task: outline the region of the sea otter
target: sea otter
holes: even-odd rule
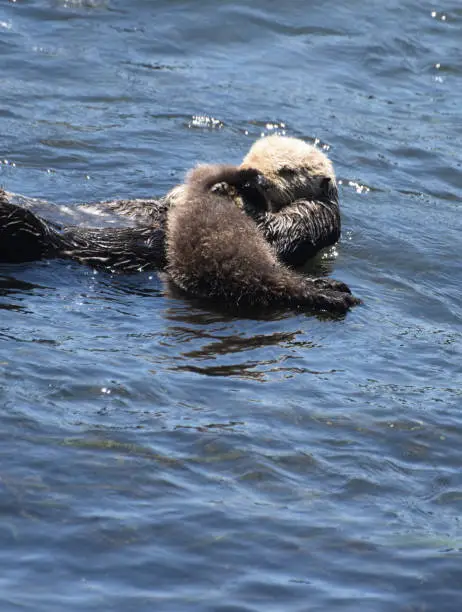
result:
[[[192,296],[211,299],[233,308],[263,308],[276,305],[306,308],[315,311],[325,310],[342,313],[359,302],[344,283],[335,280],[307,278],[290,269],[278,260],[273,249],[264,238],[254,221],[236,205],[236,195],[244,202],[250,202],[261,211],[268,208],[267,194],[272,182],[255,169],[222,165],[212,166],[200,166],[189,173],[182,196],[175,205],[169,209],[167,217],[167,262],[166,271],[171,281],[178,287]]]
[[[331,162],[323,152],[299,139],[274,135],[257,140],[246,156],[241,167],[253,167],[263,173],[269,182],[267,193],[270,206],[263,210],[248,197],[243,204],[245,211],[254,218],[267,241],[272,245],[280,261],[292,266],[301,265],[321,249],[335,243],[340,235],[340,221],[337,186]],[[69,258],[95,267],[126,273],[154,268],[161,269],[165,266],[165,225],[168,211],[182,196],[185,186],[180,184],[159,200],[118,200],[90,205],[133,219],[136,227],[114,228],[90,228],[71,226],[60,226],[11,203],[5,192],[0,199],[0,261],[30,261],[36,259],[58,257]]]
[[[300,266],[322,249],[336,243],[340,237],[341,225],[336,178],[332,163],[324,152],[298,138],[276,135],[270,135],[257,140],[244,158],[240,168],[253,168],[259,170],[269,181],[267,196],[270,205],[269,209],[259,210],[250,199],[246,200],[246,212],[256,220],[265,237],[275,249],[280,260],[291,266]],[[143,225],[163,224],[168,208],[181,196],[184,186],[180,185],[171,190],[165,197],[159,200],[117,200],[100,203],[99,207],[129,218]]]
[[[261,211],[248,200],[247,212],[255,219],[266,238],[275,249],[280,260],[292,266],[301,265],[323,248],[331,245],[339,240],[341,227],[337,185],[332,163],[322,151],[296,138],[273,135],[257,140],[244,159],[241,168],[257,168],[269,182],[267,198],[270,204],[270,211]]]

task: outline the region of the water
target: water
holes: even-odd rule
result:
[[[2,424],[0,436],[0,594],[2,612],[19,611],[303,612],[307,610],[387,612],[459,612],[462,575],[461,251],[462,11],[456,1],[440,6],[424,1],[204,2],[130,0],[4,0],[0,8],[1,89],[0,108],[1,153],[0,181],[8,190],[65,204],[108,198],[164,194],[196,161],[239,161],[260,133],[285,132],[326,147],[341,180],[344,229],[339,247],[313,266],[349,283],[365,304],[338,321],[285,312],[259,319],[234,319],[164,295],[162,282],[155,274],[114,278],[64,261],[0,267],[0,348]]]

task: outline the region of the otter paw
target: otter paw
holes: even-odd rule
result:
[[[234,187],[223,181],[213,185],[210,191],[215,194],[226,197],[231,198],[234,203],[238,208],[243,209],[243,203],[241,198]]]
[[[230,191],[230,186],[225,182],[221,182],[214,184],[210,191],[219,195],[225,195],[223,196],[229,195]]]
[[[351,289],[344,282],[338,281],[334,279],[318,278],[312,280],[313,284],[320,290],[329,290],[338,292],[347,293],[351,294]]]
[[[341,314],[345,313],[353,306],[360,304],[362,302],[350,293],[335,291],[324,292],[319,292],[314,299],[314,306],[318,309]]]

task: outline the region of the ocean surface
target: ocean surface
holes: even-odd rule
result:
[[[462,604],[462,43],[461,2],[324,0],[308,1],[0,0],[0,184],[10,192],[49,201],[49,215],[74,214],[77,203],[116,197],[161,196],[197,162],[239,162],[257,137],[274,132],[297,136],[324,148],[334,162],[340,185],[343,222],[342,242],[312,263],[309,271],[345,280],[364,303],[339,320],[281,311],[257,318],[237,318],[167,296],[156,273],[116,277],[63,261],[0,266],[0,612],[312,612],[460,612]]]

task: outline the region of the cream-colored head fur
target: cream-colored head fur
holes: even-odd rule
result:
[[[271,183],[271,187],[267,190],[267,195],[271,209],[275,211],[297,200],[324,200],[326,192],[322,186],[322,178],[331,178],[331,188],[336,189],[335,175],[332,163],[322,151],[297,138],[275,135],[271,135],[257,140],[243,160],[241,167],[248,168],[254,168],[262,172]]]

